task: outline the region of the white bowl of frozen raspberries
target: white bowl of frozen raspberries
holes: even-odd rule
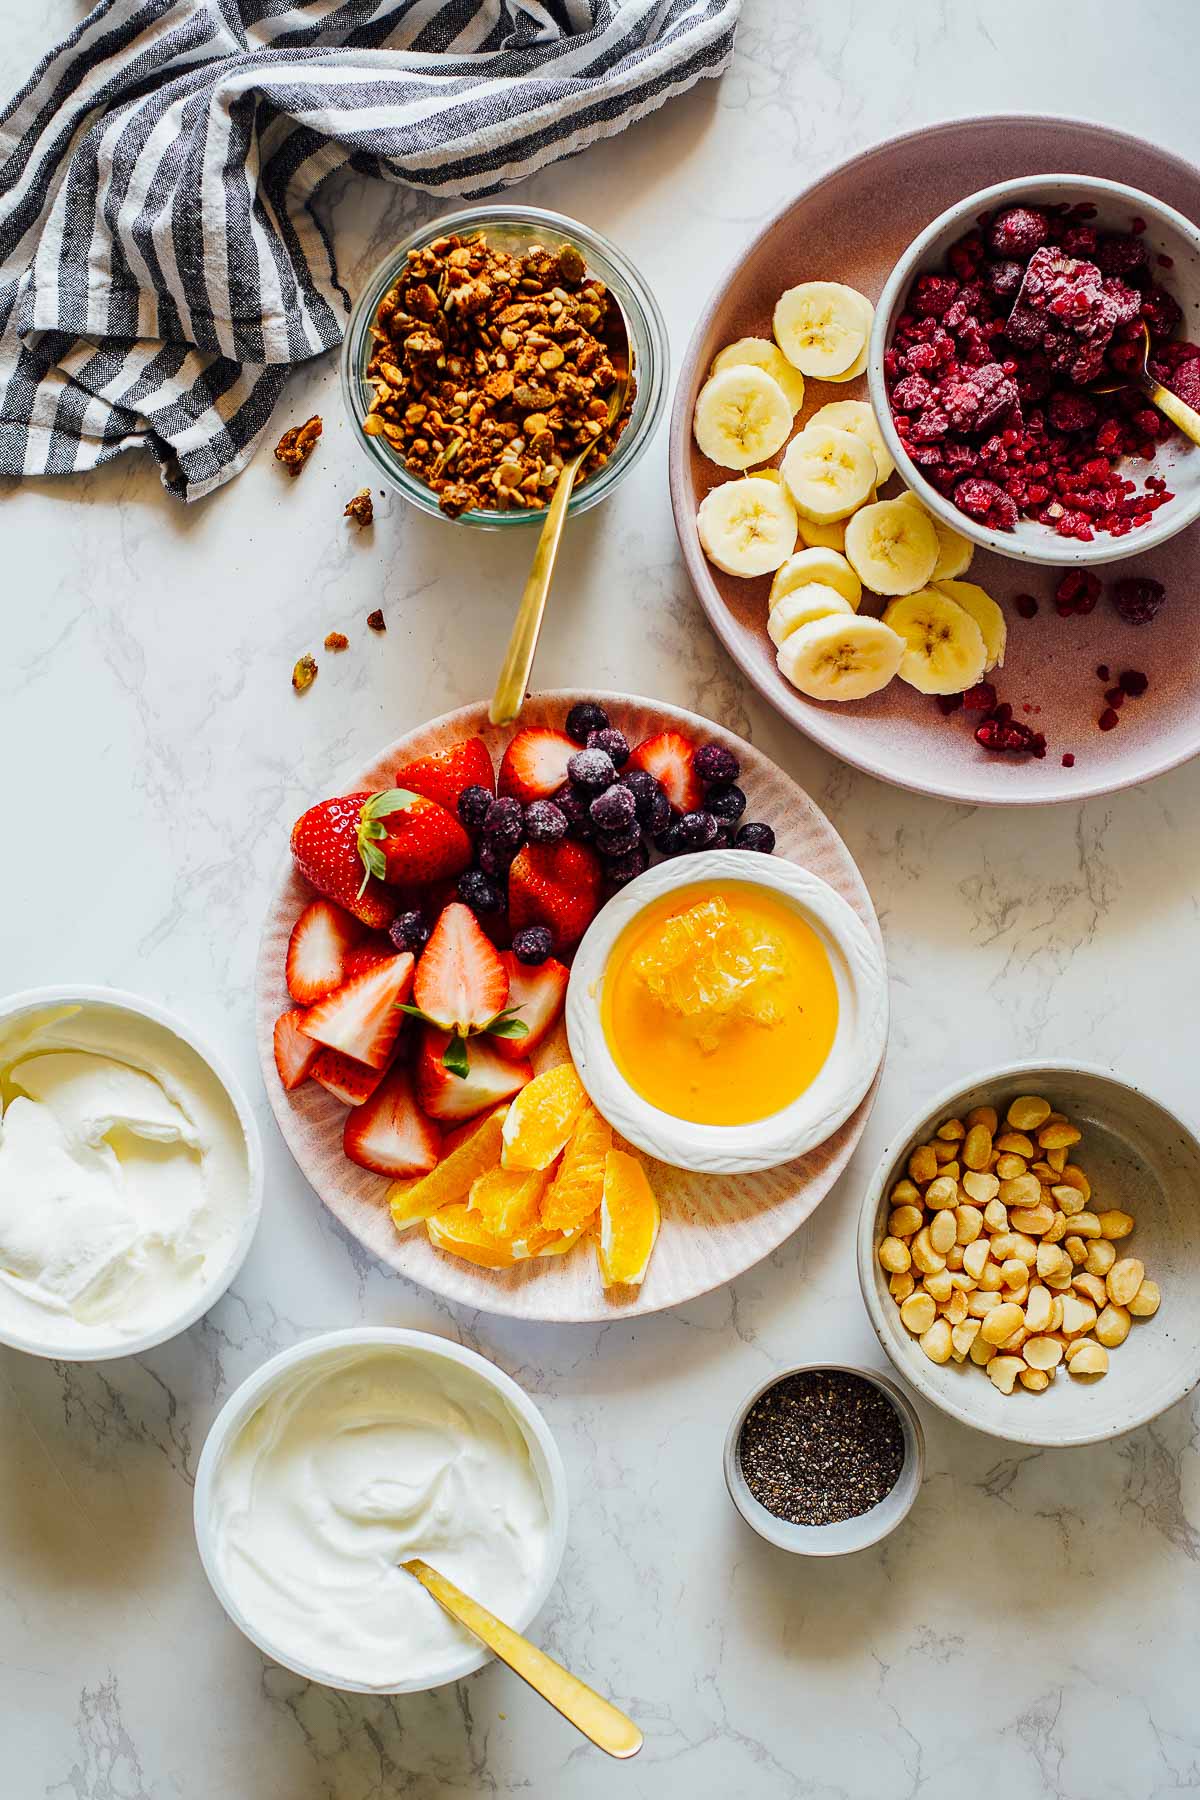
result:
[[[1200,410],[1200,227],[1150,195],[1119,183],[1064,173],[1013,179],[973,193],[934,219],[899,259],[876,308],[867,369],[872,404],[900,473],[940,521],[999,554],[1034,564],[1077,567],[1116,560],[1158,546],[1200,517],[1200,452],[1132,385],[1099,395],[1095,384],[1119,381],[1141,353],[1143,321],[1151,334],[1150,368],[1158,380]]]

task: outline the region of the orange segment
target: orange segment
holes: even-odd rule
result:
[[[430,1173],[415,1180],[395,1182],[387,1193],[394,1225],[400,1230],[427,1218],[441,1207],[464,1198],[476,1178],[497,1163],[500,1154],[502,1125],[507,1108],[502,1107],[480,1119],[471,1121],[450,1139],[445,1140],[441,1159]]]
[[[526,1085],[511,1104],[504,1124],[502,1161],[506,1169],[539,1170],[547,1168],[562,1151],[572,1133],[586,1097],[574,1065],[569,1061],[542,1072]]]
[[[464,1201],[441,1208],[426,1220],[427,1235],[434,1247],[486,1268],[499,1269],[510,1267],[515,1260],[511,1248],[488,1230],[479,1217]]]
[[[590,1103],[585,1102],[555,1177],[542,1202],[541,1223],[546,1228],[565,1232],[574,1230],[588,1222],[599,1208],[603,1192],[606,1156],[612,1145],[612,1128]]]
[[[574,1230],[565,1232],[549,1231],[537,1226],[525,1240],[515,1240],[512,1247],[514,1256],[517,1260],[538,1259],[563,1255],[575,1245],[583,1234],[585,1227],[581,1226]]]
[[[597,1251],[601,1280],[605,1287],[641,1284],[657,1237],[660,1221],[659,1207],[641,1163],[634,1156],[611,1149],[606,1156]]]
[[[469,1205],[488,1231],[507,1244],[517,1237],[526,1237],[539,1221],[541,1202],[550,1177],[546,1171],[511,1170],[496,1166],[477,1176],[471,1186]]]

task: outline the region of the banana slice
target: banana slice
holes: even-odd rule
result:
[[[846,516],[862,505],[874,488],[876,474],[874,458],[864,440],[848,432],[810,424],[792,440],[781,463],[781,473],[800,513],[823,524]]]
[[[787,637],[777,653],[777,663],[784,676],[803,693],[814,699],[842,702],[865,697],[884,688],[900,668],[906,642],[881,621],[867,616],[834,614],[803,625]]]
[[[802,410],[805,388],[803,374],[788,361],[776,344],[759,337],[745,337],[727,346],[718,353],[710,368],[710,376],[728,368],[750,366],[761,368],[780,386],[793,410],[793,415]]]
[[[772,608],[784,596],[808,584],[824,584],[843,596],[853,611],[858,609],[862,595],[861,583],[844,556],[834,550],[814,546],[795,553],[777,571],[771,587],[770,602]]]
[[[865,345],[853,364],[845,371],[839,374],[826,377],[829,382],[837,384],[845,383],[857,378],[865,372],[868,359],[868,347]],[[870,329],[870,322],[868,322],[868,333]]]
[[[999,605],[982,587],[969,582],[951,579],[935,581],[932,585],[961,607],[974,619],[983,637],[987,658],[984,673],[1003,665],[1006,650],[1007,628],[1005,617]]]
[[[935,517],[913,491],[907,490],[899,498],[905,503],[914,506],[928,517],[933,525],[939,544],[939,557],[931,578],[935,582],[958,578],[968,571],[976,548],[970,540]]]
[[[937,535],[929,515],[899,499],[879,501],[863,507],[846,524],[845,555],[867,589],[886,596],[907,595],[927,586],[941,553]]]
[[[883,622],[903,639],[907,647],[899,668],[900,677],[921,693],[934,695],[959,693],[975,685],[984,673],[987,657],[983,635],[974,618],[948,596],[930,587],[891,601],[883,616]]]
[[[729,575],[751,578],[775,571],[794,550],[798,524],[792,502],[784,483],[756,476],[724,483],[708,492],[698,509],[697,527],[701,545],[710,561]]]
[[[854,610],[846,599],[833,588],[817,583],[810,583],[785,595],[771,606],[768,618],[768,632],[772,642],[779,646],[795,631],[817,619],[833,615],[854,616]]]
[[[847,375],[865,349],[873,317],[872,303],[856,290],[837,282],[809,281],[785,290],[775,305],[772,330],[783,353],[804,375],[827,380]]]
[[[726,369],[709,379],[698,395],[694,415],[694,435],[703,455],[723,467],[740,471],[773,456],[785,442],[792,429],[794,414],[781,386],[763,370],[750,365]]]
[[[876,486],[882,486],[895,470],[895,463],[887,447],[873,409],[869,402],[860,400],[833,401],[820,408],[808,422],[809,425],[822,424],[862,437],[872,451],[877,469]]]
[[[845,534],[845,521],[841,520],[824,523],[820,523],[800,517],[798,521],[800,541],[807,547],[824,547],[844,554]]]

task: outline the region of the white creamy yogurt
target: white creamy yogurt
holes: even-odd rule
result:
[[[32,1343],[47,1341],[66,1354],[122,1344],[169,1325],[201,1297],[233,1253],[252,1205],[247,1144],[234,1104],[205,1059],[165,1025],[114,1003],[90,1001],[39,1008],[0,1023],[0,1327]]]
[[[505,1620],[523,1621],[546,1574],[553,1538],[547,1500],[521,1420],[504,1397],[469,1367],[409,1344],[340,1346],[284,1370],[225,1446],[213,1474],[208,1526],[214,1562],[230,1597],[259,1641],[328,1681],[380,1690],[452,1679],[476,1643],[399,1564],[421,1556]]]

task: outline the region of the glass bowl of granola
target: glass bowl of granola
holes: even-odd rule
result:
[[[373,272],[352,309],[342,357],[343,390],[350,420],[378,475],[426,513],[488,529],[542,522],[562,466],[590,441],[595,445],[580,471],[569,511],[579,513],[603,500],[641,457],[659,422],[666,402],[669,362],[666,328],[657,304],[637,268],[603,235],[553,211],[499,204],[467,208],[424,225],[399,244]]]

